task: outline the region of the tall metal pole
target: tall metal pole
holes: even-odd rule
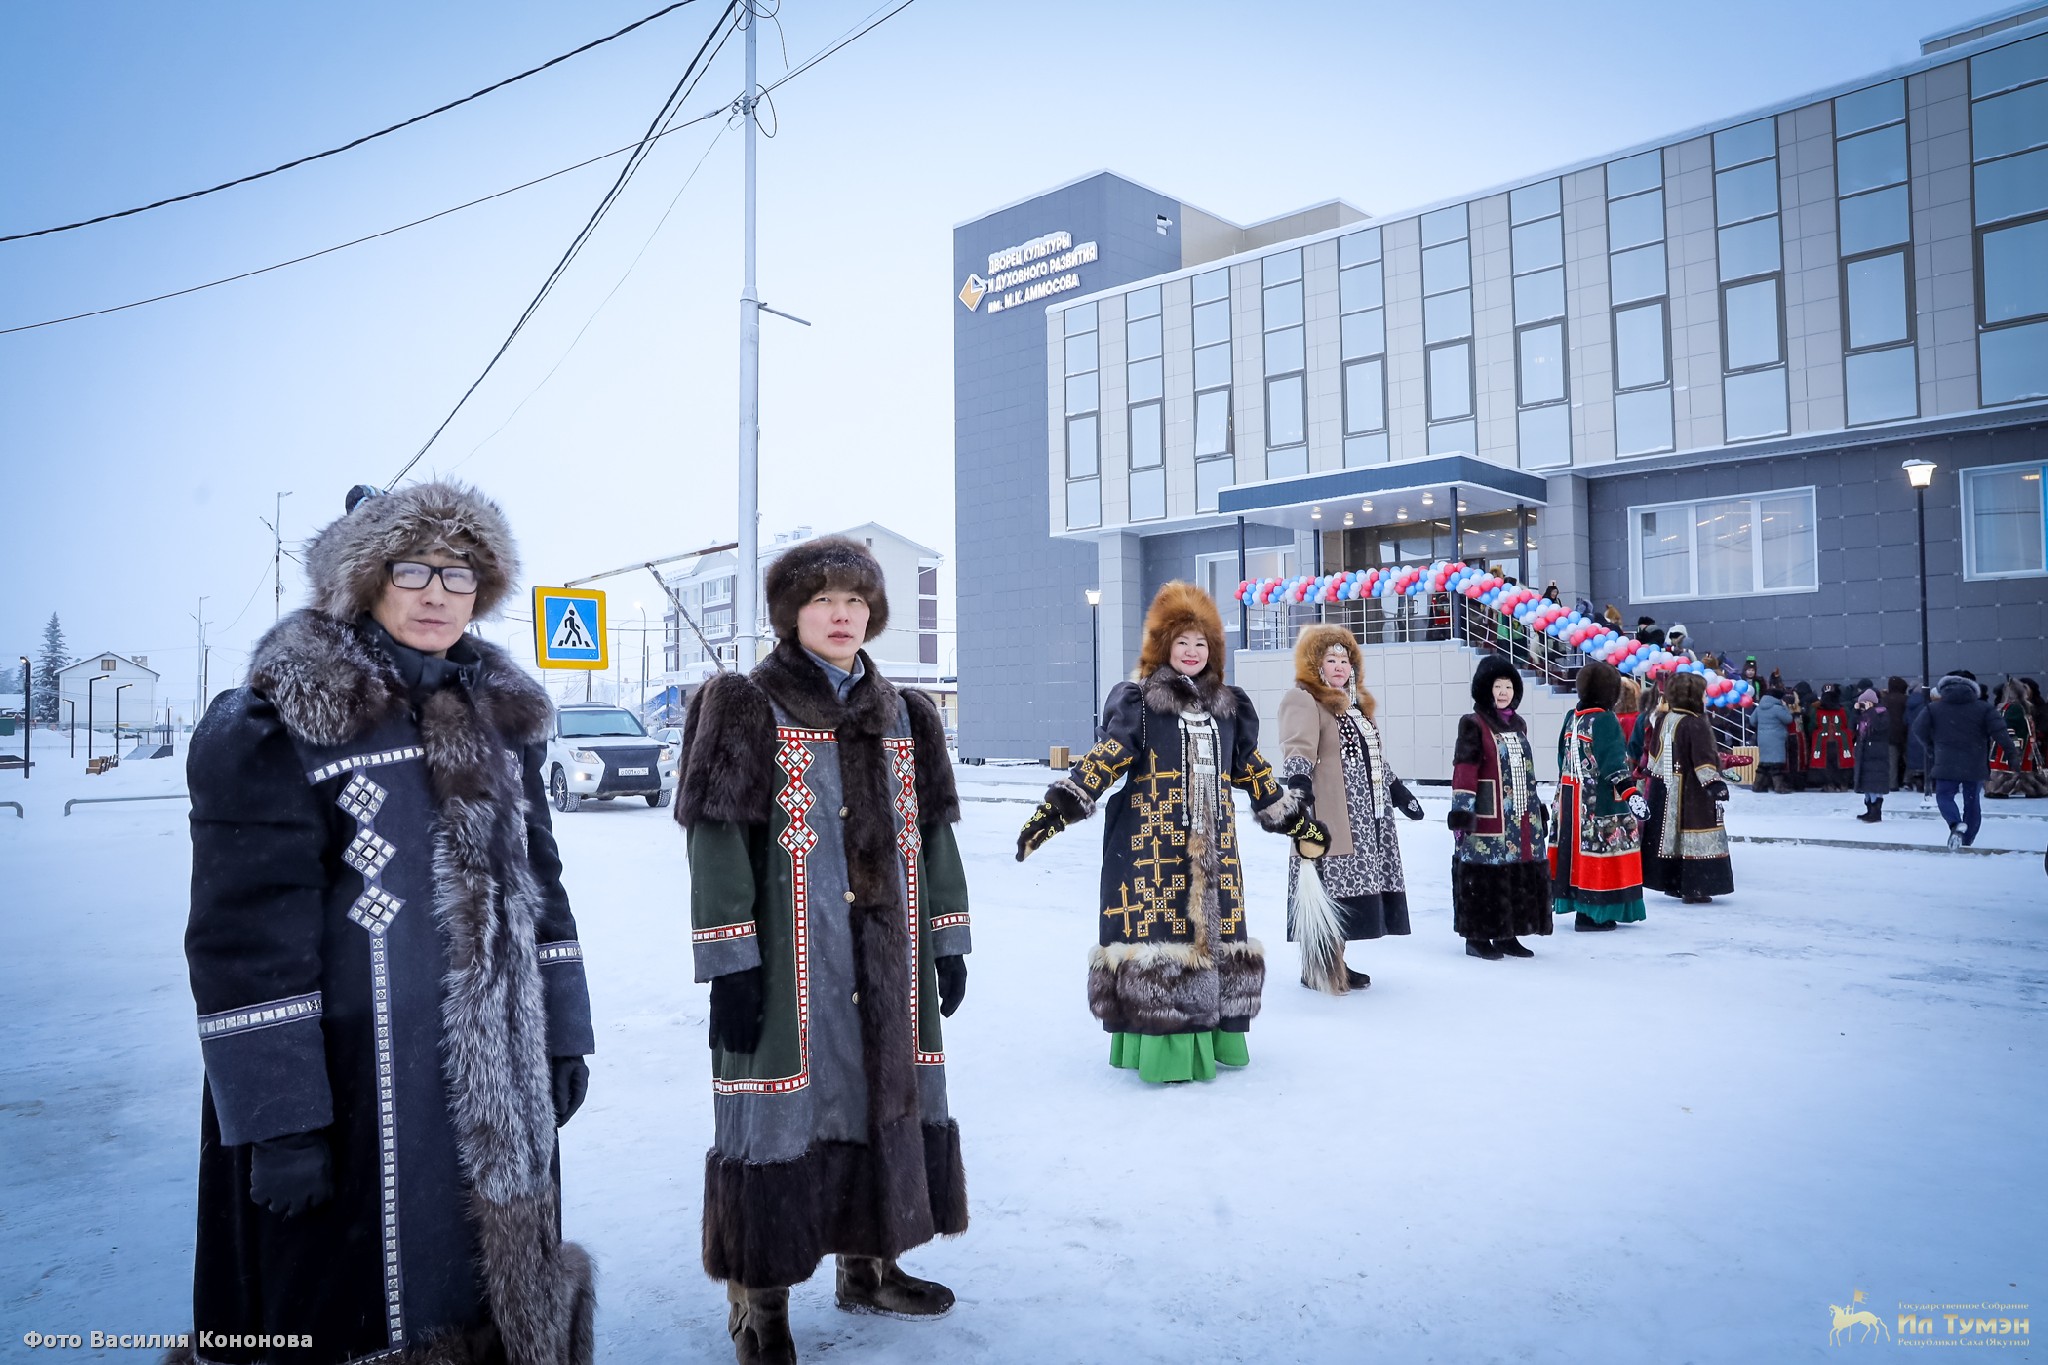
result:
[[[288,491],[279,491],[275,493],[274,508],[274,518],[271,526],[274,538],[273,574],[274,578],[274,621],[281,618],[281,499],[292,494]]]
[[[744,152],[744,273],[741,299],[738,500],[738,560],[735,591],[739,598],[738,664],[741,670],[750,670],[756,660],[759,584],[758,508],[759,308],[756,273],[756,158],[757,104],[756,49],[758,19],[753,0],[747,0],[745,64],[747,85],[740,104],[746,122]]]
[[[88,760],[93,759],[94,735],[94,706],[96,682],[107,679],[111,675],[101,674],[90,678],[88,685]]]
[[[1925,519],[1925,488],[1915,488],[1918,528],[1919,593],[1921,626],[1922,680],[1924,685],[1931,685],[1927,583]]]
[[[121,735],[121,722],[120,718],[121,698],[121,692],[135,685],[131,682],[118,684],[114,691],[114,756],[118,761]]]
[[[23,773],[25,781],[31,774],[32,764],[32,739],[35,717],[32,665],[30,657],[24,654],[21,658],[24,694],[24,717],[25,723],[24,738]]]
[[[195,705],[192,724],[195,731],[204,711],[204,661],[205,651],[203,610],[207,596],[199,596],[198,609],[193,615],[196,626],[195,657]]]
[[[1100,708],[1102,695],[1100,689],[1100,656],[1099,599],[1091,602],[1091,695],[1094,700],[1094,708],[1090,741],[1092,745],[1100,728]]]

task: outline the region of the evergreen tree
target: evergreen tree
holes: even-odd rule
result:
[[[54,611],[44,630],[42,648],[34,669],[35,696],[31,704],[33,718],[38,724],[56,725],[61,719],[57,672],[71,662],[66,649],[65,636],[57,615]]]

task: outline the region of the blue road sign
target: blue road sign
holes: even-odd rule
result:
[[[609,666],[604,597],[602,590],[538,587],[534,589],[535,644],[538,663],[543,668],[602,670]]]

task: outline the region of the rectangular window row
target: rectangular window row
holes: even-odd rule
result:
[[[1560,180],[1550,180],[1513,190],[1509,196],[1511,259],[1515,307],[1515,340],[1519,461],[1524,468],[1541,469],[1570,465],[1572,456],[1568,368],[1569,347],[1565,317],[1564,240]]]
[[[1219,489],[1234,482],[1233,427],[1231,404],[1231,335],[1229,271],[1228,267],[1195,275],[1190,283],[1193,306],[1193,353],[1195,417],[1195,472],[1198,511],[1215,511]]]
[[[1166,515],[1163,406],[1162,288],[1154,285],[1126,294],[1126,354],[1129,516],[1130,521],[1158,520]]]
[[[1428,427],[1427,446],[1429,454],[1478,453],[1474,400],[1475,368],[1472,334],[1471,257],[1467,205],[1459,204],[1423,215],[1420,220],[1426,393]]]
[[[1070,529],[1092,528],[1101,525],[1100,416],[1098,305],[1091,303],[1069,308],[1063,316],[1063,342],[1065,409],[1066,526]]]
[[[1383,261],[1380,229],[1371,228],[1339,238],[1339,298],[1341,345],[1344,462],[1347,467],[1384,463],[1390,458],[1387,422]]]
[[[1669,290],[1661,151],[1654,150],[1611,163],[1606,167],[1610,285],[1610,322],[1614,361],[1614,419],[1617,456],[1632,456],[1671,450],[1674,444],[1669,349]]]
[[[1962,482],[1965,573],[1969,579],[2048,576],[2048,465],[2035,462],[1963,471]]]
[[[1631,507],[1628,514],[1633,600],[1642,602],[1731,597],[1814,591],[1818,586],[1815,492],[1810,487],[1696,502]]]
[[[1980,402],[1992,406],[2048,397],[2048,35],[2040,35],[1971,58],[1971,144],[1973,164]]]
[[[1724,434],[1728,442],[1780,435],[1789,429],[1778,180],[1776,119],[1767,117],[1713,134],[1714,188],[1722,331]]]
[[[1834,100],[1837,199],[1847,424],[1854,426],[1913,417],[1919,413],[1911,241],[1905,85],[1897,79]]]
[[[1309,470],[1306,437],[1305,385],[1306,366],[1303,256],[1298,248],[1269,255],[1261,260],[1263,364],[1267,478],[1303,475]]]

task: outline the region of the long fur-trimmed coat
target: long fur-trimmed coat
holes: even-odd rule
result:
[[[807,1279],[823,1256],[836,1253],[892,1258],[934,1236],[964,1232],[968,1217],[958,1129],[948,1114],[935,961],[970,949],[965,873],[951,832],[960,812],[938,709],[924,693],[894,688],[862,654],[863,673],[842,702],[817,662],[786,640],[749,675],[720,674],[698,691],[688,711],[677,817],[689,834],[693,947],[699,981],[760,967],[765,1001],[762,1040],[752,1053],[712,1050],[715,1136],[704,1171],[703,1262],[708,1275],[750,1288],[782,1287]]]
[[[1231,790],[1244,789],[1264,825],[1280,827],[1299,805],[1298,796],[1284,792],[1258,747],[1259,719],[1246,693],[1207,672],[1191,680],[1162,665],[1140,682],[1119,683],[1107,696],[1097,742],[1048,796],[1078,806],[1084,818],[1105,805],[1097,948],[1089,956],[1089,1006],[1106,1031],[1161,1035],[1226,1028],[1243,1030],[1260,1009],[1265,969],[1262,945],[1248,934]],[[1219,778],[1210,809],[1199,809],[1184,751],[1182,716],[1204,710],[1216,723]]]
[[[561,1239],[548,1059],[594,1050],[581,957],[540,784],[540,753],[551,712],[546,694],[497,648],[468,637],[449,652],[460,676],[428,694],[413,691],[365,627],[312,610],[289,615],[258,644],[248,683],[210,707],[190,747],[194,879],[186,947],[205,1063],[194,1323],[198,1333],[309,1335],[315,1346],[292,1360],[510,1361],[514,1365],[582,1365],[592,1359],[592,1267],[583,1250]],[[334,1197],[289,1219],[250,1201],[251,1143],[319,1130],[333,1155]],[[229,1362],[270,1358],[270,1351],[213,1348],[197,1337],[201,1357]]]

